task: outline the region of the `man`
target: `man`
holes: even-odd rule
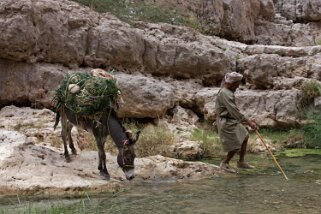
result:
[[[257,129],[256,124],[248,119],[242,114],[240,112],[236,105],[234,93],[239,86],[242,79],[243,75],[236,72],[232,72],[226,74],[224,78],[223,85],[219,92],[217,96],[215,109],[217,117],[217,121],[218,131],[222,145],[224,150],[227,154],[226,158],[221,162],[220,166],[224,171],[235,173],[236,171],[230,167],[229,163],[235,154],[239,152],[239,160],[237,163],[237,168],[253,169],[254,167],[244,161],[249,134],[246,128],[241,124],[247,124],[253,129]]]

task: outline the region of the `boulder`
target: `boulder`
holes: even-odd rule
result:
[[[258,17],[260,10],[261,5],[259,0],[248,1],[228,0],[224,0],[223,3],[224,11],[224,15],[222,23],[222,26],[224,26],[221,31],[220,34],[221,37],[228,38],[234,40],[245,42],[251,42],[255,41],[254,26],[254,20]]]
[[[150,78],[140,75],[130,75],[120,73],[116,75],[121,91],[121,95],[123,100],[117,112],[120,117],[148,118],[158,118],[164,116],[167,110],[174,107],[175,102],[175,98],[173,90],[171,86],[163,81],[158,80],[150,77]]]
[[[200,159],[203,155],[203,151],[201,147],[199,142],[191,141],[184,141],[177,144],[172,145],[170,149],[169,155],[170,157],[182,159],[187,160],[195,160]]]
[[[321,56],[318,47],[315,47],[315,49],[309,49],[312,51],[317,51],[317,53],[311,56],[293,57],[288,57],[290,53],[294,54],[296,53],[302,55],[308,54],[307,49],[301,49],[302,53],[298,50],[293,49],[289,48],[288,53],[284,56],[280,56],[280,51],[277,55],[277,48],[275,48],[273,54],[256,54],[246,57],[242,58],[238,60],[238,70],[244,73],[247,82],[252,88],[259,89],[273,89],[280,88],[280,80],[285,79],[284,84],[286,80],[290,78],[297,83],[300,83],[294,79],[303,78],[315,79],[320,80],[320,64]],[[291,84],[292,87],[301,88],[301,84]],[[281,89],[287,89],[291,88],[291,87],[285,87]],[[292,49],[295,52],[291,52]]]
[[[265,146],[262,142],[261,139],[258,138],[254,140],[250,140],[249,143],[248,147],[248,151],[253,153],[268,152]],[[269,139],[263,139],[265,143],[271,152],[276,151],[276,149],[273,145],[272,141]]]

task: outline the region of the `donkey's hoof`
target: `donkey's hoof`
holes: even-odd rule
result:
[[[102,176],[104,180],[110,180],[110,176],[108,172],[106,172],[100,171],[100,175]]]
[[[64,157],[66,158],[65,159],[67,163],[70,163],[71,161],[71,159],[69,155]]]
[[[77,153],[76,149],[73,149],[72,152],[73,155],[77,155]]]

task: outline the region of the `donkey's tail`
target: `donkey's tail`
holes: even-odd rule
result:
[[[58,111],[57,110],[55,119],[54,130],[55,130],[59,122],[60,118],[60,111]]]

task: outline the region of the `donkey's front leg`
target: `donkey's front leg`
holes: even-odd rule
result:
[[[106,164],[106,155],[104,150],[104,146],[106,138],[105,137],[97,136],[95,135],[97,147],[98,147],[98,168],[100,171],[100,176],[101,174],[104,178],[105,179],[109,180],[110,178],[110,176],[107,169]]]
[[[106,166],[106,155],[104,149],[104,142],[100,143],[98,147],[99,151],[99,160],[98,169],[100,170],[100,174],[106,179],[109,180],[110,178],[110,176]]]

